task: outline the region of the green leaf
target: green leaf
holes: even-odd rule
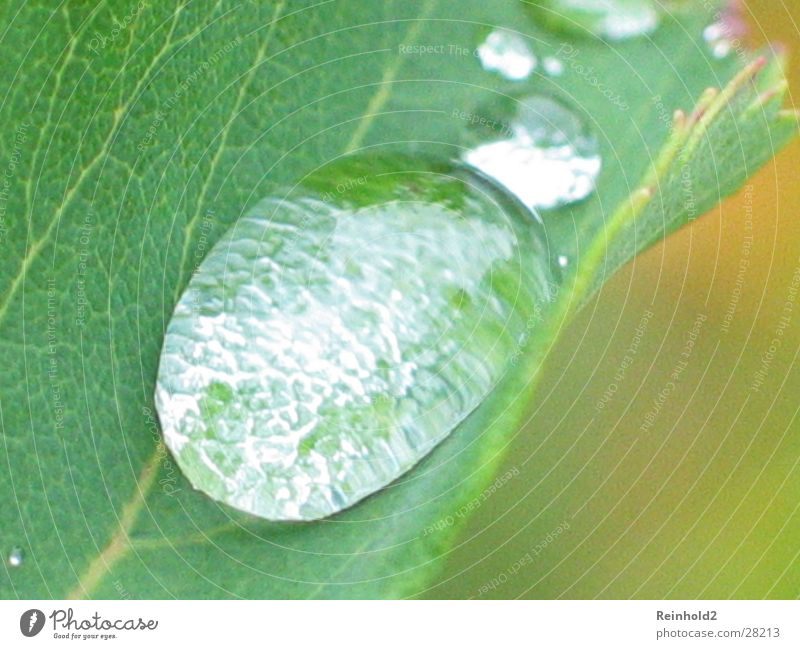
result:
[[[797,132],[797,117],[780,109],[784,85],[779,61],[771,55],[764,71],[745,54],[720,61],[708,56],[701,29],[714,18],[695,8],[665,20],[653,36],[614,44],[545,30],[518,2],[257,2],[240,4],[224,1],[216,3],[67,3],[55,9],[38,2],[8,2],[3,11],[2,118],[7,130],[0,143],[0,342],[5,366],[0,378],[0,430],[2,434],[0,549],[22,548],[23,561],[0,576],[0,597],[381,597],[418,595],[434,581],[466,517],[510,477],[497,474],[505,450],[524,417],[543,360],[569,315],[622,263],[728,195]],[[276,182],[290,183],[346,151],[411,140],[420,151],[457,151],[469,125],[453,114],[474,111],[493,93],[516,92],[518,87],[482,70],[472,52],[493,24],[523,33],[538,56],[559,55],[567,66],[562,78],[533,74],[531,89],[559,97],[585,114],[601,141],[604,166],[594,198],[546,215],[551,244],[574,261],[556,303],[531,324],[531,334],[502,385],[445,443],[402,479],[344,514],[312,524],[273,524],[236,513],[191,490],[161,446],[152,395],[163,332],[177,298],[208,248]],[[444,44],[446,54],[413,56],[400,50],[406,44]],[[692,110],[695,100],[709,86],[723,89]],[[669,118],[677,108],[688,112],[674,133]],[[684,175],[694,195],[693,207],[684,200]]]

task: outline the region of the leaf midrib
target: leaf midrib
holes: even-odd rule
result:
[[[158,446],[155,452],[147,461],[136,482],[136,487],[132,498],[122,506],[121,513],[118,519],[118,524],[108,543],[104,548],[88,565],[78,580],[78,584],[66,595],[66,599],[81,599],[89,597],[112,567],[126,555],[131,546],[130,535],[137,520],[156,481],[161,459],[163,455]]]

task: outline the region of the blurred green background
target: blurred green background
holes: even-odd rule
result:
[[[795,143],[759,174],[740,193],[619,273],[571,326],[549,362],[529,423],[514,438],[506,469],[519,471],[473,514],[439,584],[423,596],[455,598],[797,598],[800,594],[800,375],[796,362],[800,343],[800,301],[790,305],[800,279],[800,181],[800,144]],[[797,106],[800,89],[800,6],[790,0],[748,0],[747,9],[753,46],[778,41],[790,47],[791,103]]]

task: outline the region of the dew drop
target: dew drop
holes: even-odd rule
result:
[[[530,96],[514,103],[514,114],[507,123],[500,119],[494,121],[508,124],[504,131],[481,132],[482,138],[488,140],[467,150],[461,157],[465,163],[505,187],[530,209],[552,209],[584,199],[593,192],[601,167],[601,159],[598,142],[575,112],[559,101],[545,96]]]
[[[563,255],[558,255],[557,258],[557,262],[560,268],[566,268],[569,264],[569,260],[567,256]]]
[[[564,65],[562,61],[555,57],[547,57],[542,61],[542,66],[546,74],[552,77],[560,77],[564,72]]]
[[[21,548],[15,547],[10,552],[7,559],[7,562],[9,566],[14,568],[19,567],[22,565],[24,558],[23,552]]]
[[[545,21],[557,29],[584,35],[588,32],[598,37],[612,41],[619,41],[652,33],[659,26],[661,14],[660,6],[656,0],[540,0],[534,5],[529,5]]]
[[[167,446],[194,487],[231,506],[270,520],[313,520],[338,512],[380,489],[409,469],[437,445],[487,396],[508,368],[531,314],[547,306],[554,277],[542,228],[505,193],[463,170],[442,172],[372,158],[355,158],[319,172],[291,192],[276,191],[239,220],[210,251],[177,304],[162,349],[155,399]]]
[[[717,13],[717,20],[706,27],[703,32],[703,37],[712,56],[717,59],[724,59],[743,46],[743,41],[748,35],[748,25],[744,15],[742,3],[735,1],[726,3],[721,12]]]
[[[703,36],[705,41],[710,49],[712,56],[717,59],[723,59],[730,55],[732,51],[732,43],[727,33],[726,25],[721,21],[710,24],[704,29]]]
[[[522,36],[507,30],[499,29],[491,32],[477,50],[480,61],[485,70],[500,73],[504,78],[514,81],[519,81],[528,78],[537,66],[537,59]]]

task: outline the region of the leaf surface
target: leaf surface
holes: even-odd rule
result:
[[[718,61],[709,55],[701,30],[714,18],[695,8],[667,18],[653,36],[615,44],[541,29],[521,3],[434,0],[375,2],[226,2],[66,4],[9,2],[2,11],[4,64],[0,69],[3,185],[0,194],[0,349],[5,363],[0,378],[0,485],[6,504],[0,511],[0,549],[22,549],[23,565],[5,568],[0,580],[0,597],[211,598],[414,596],[430,585],[457,539],[463,515],[490,495],[508,441],[524,416],[543,360],[569,316],[619,265],[731,193],[797,131],[797,117],[780,109],[785,87],[778,59],[752,64],[749,54]],[[419,466],[391,486],[337,517],[311,524],[272,524],[234,512],[191,490],[163,449],[153,404],[154,383],[163,333],[175,302],[209,247],[276,182],[291,183],[337,155],[389,142],[414,141],[420,149],[457,153],[469,126],[458,114],[477,111],[488,97],[521,89],[482,69],[473,52],[491,28],[500,25],[523,34],[539,57],[561,56],[566,69],[559,79],[534,72],[529,89],[563,98],[583,114],[600,139],[604,166],[594,197],[546,216],[552,246],[574,260],[556,303],[536,321],[519,358],[493,395]],[[444,54],[410,55],[403,48],[410,44],[442,45]],[[672,129],[672,113],[681,108],[687,115],[679,129]],[[691,107],[709,85],[723,90]],[[611,102],[591,79],[598,79],[619,101]],[[695,199],[691,208],[684,193],[686,173]]]

